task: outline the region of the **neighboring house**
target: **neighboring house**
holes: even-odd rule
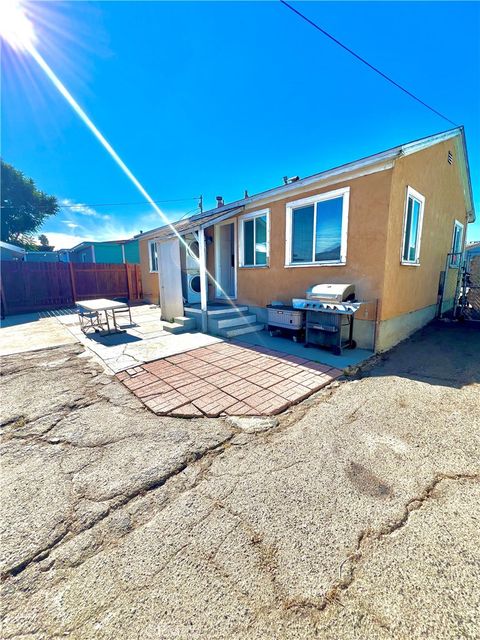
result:
[[[69,250],[69,259],[71,262],[119,264],[126,263],[140,263],[138,240],[133,239],[131,240],[119,240],[99,242],[83,242]]]
[[[2,241],[0,241],[0,260],[6,260],[10,261],[15,260],[20,261],[24,260],[25,253],[26,253],[25,249],[19,247]]]
[[[61,260],[59,251],[49,251],[45,252],[39,251],[27,251],[24,258],[26,262],[58,262]]]
[[[465,260],[467,271],[475,258],[476,262],[480,262],[480,241],[476,241],[468,244],[465,247]]]
[[[438,312],[439,292],[443,291],[441,308],[443,312],[453,305],[458,270],[456,261],[447,254],[463,250],[466,223],[474,221],[473,201],[463,127],[424,138],[303,179],[292,179],[278,187],[219,207],[174,224],[176,230],[199,254],[199,263],[194,265],[169,225],[139,235],[142,276],[144,295],[154,303],[160,300],[163,318],[201,313],[203,331],[214,320],[212,303],[230,298],[238,305],[243,305],[263,323],[266,319],[266,305],[274,301],[289,303],[293,297],[304,298],[307,287],[322,283],[354,283],[358,300],[366,302],[356,315],[355,338],[360,346],[383,350],[395,344],[434,318]],[[195,277],[195,292],[190,286]],[[205,276],[205,267],[213,278]]]

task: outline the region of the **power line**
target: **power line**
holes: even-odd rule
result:
[[[341,47],[378,74],[412,98],[440,117],[456,127],[458,125],[422,100],[388,76],[376,67],[363,58],[322,28],[312,20],[307,17],[284,0],[280,0],[281,3],[323,34]]]
[[[105,203],[96,203],[92,204],[86,203],[80,203],[68,205],[64,204],[60,204],[60,208],[70,208],[89,207],[112,206],[118,206],[141,205],[146,205],[149,203],[145,201],[133,202],[127,202]],[[199,195],[194,197],[180,198],[176,199],[162,200],[155,200],[152,202],[158,203],[181,202],[192,200],[199,200]]]

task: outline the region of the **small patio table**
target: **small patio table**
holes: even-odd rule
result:
[[[117,333],[121,331],[116,323],[115,310],[122,309],[126,307],[125,303],[113,300],[105,299],[97,299],[82,301],[76,301],[76,304],[79,309],[85,311],[89,314],[90,326],[94,327],[97,326],[100,330],[104,324],[100,319],[100,313],[105,312],[106,323],[107,327],[107,333],[111,334],[112,332],[109,321],[108,311],[112,311],[112,314],[114,329]],[[82,331],[84,330],[82,325]]]

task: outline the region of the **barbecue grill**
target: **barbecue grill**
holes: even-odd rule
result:
[[[292,299],[294,309],[301,309],[306,311],[306,339],[305,346],[314,345],[329,348],[337,355],[341,355],[343,347],[350,348],[355,348],[356,344],[353,338],[353,331],[354,315],[361,305],[355,301],[355,286],[351,284],[319,284],[311,287],[307,290],[305,299]],[[344,327],[348,327],[348,339],[344,341],[342,335]]]

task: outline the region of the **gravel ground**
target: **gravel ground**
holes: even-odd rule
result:
[[[439,639],[480,638],[480,511],[480,331],[454,324],[430,326],[349,380],[324,390],[274,420],[258,421],[160,418],[150,413],[120,383],[100,370],[78,344],[2,358],[2,509],[3,638],[194,639]]]

